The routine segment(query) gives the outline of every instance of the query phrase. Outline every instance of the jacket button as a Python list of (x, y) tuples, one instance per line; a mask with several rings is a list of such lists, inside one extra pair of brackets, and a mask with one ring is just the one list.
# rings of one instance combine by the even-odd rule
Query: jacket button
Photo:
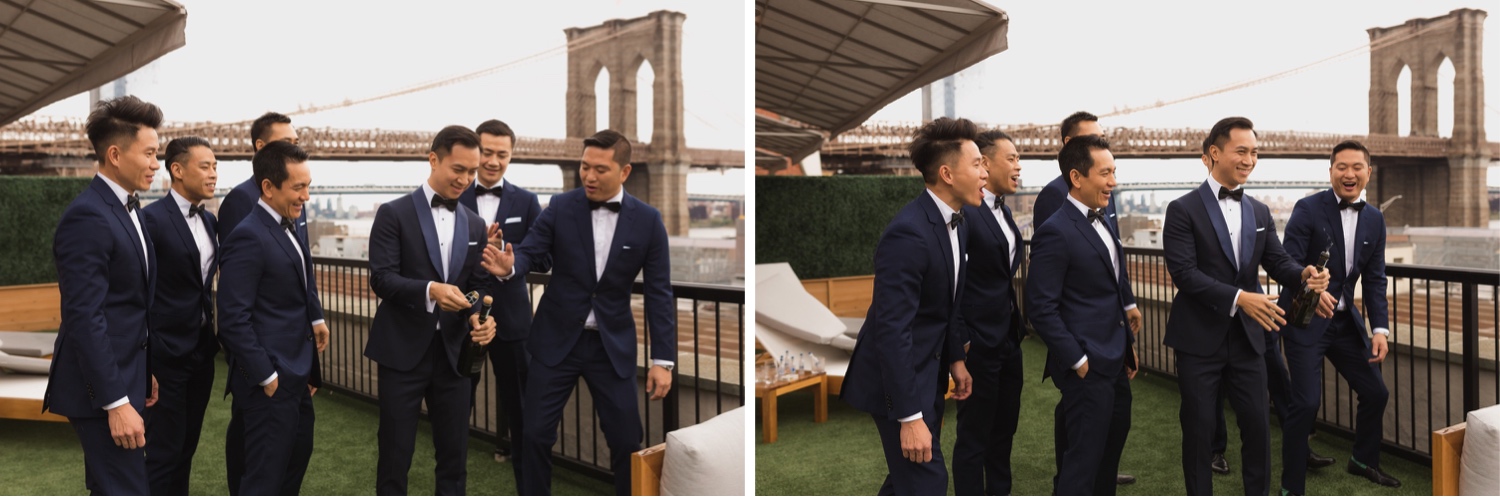
[(313, 341), (314, 338), (312, 334), (310, 334), (307, 336), (307, 340), (309, 341)]
[(141, 344), (141, 349), (143, 350), (147, 349), (148, 345), (148, 343), (147, 341), (143, 341)]
[(1124, 326), (1124, 321), (1119, 321), (1118, 324), (1120, 326)]

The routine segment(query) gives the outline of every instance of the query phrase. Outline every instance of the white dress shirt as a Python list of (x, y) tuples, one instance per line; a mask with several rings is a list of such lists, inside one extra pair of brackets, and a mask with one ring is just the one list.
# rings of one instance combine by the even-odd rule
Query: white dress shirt
[[(1239, 269), (1239, 259), (1241, 240), (1240, 236), (1241, 228), (1241, 216), (1242, 202), (1236, 200), (1232, 197), (1225, 197), (1217, 201), (1219, 205), (1225, 221), (1228, 235), (1234, 254), (1229, 255), (1235, 268)], [(1229, 316), (1235, 316), (1239, 308), (1237, 301), (1243, 290), (1237, 290), (1229, 308)], [(1210, 176), (1207, 181), (1213, 195), (1217, 197), (1220, 188), (1225, 187)], [(1234, 190), (1243, 189), (1242, 185)]]
[[(487, 227), (495, 223), (497, 219), (497, 212), (500, 201), (500, 197), (496, 195), (478, 195), (476, 190), (476, 208), (478, 212), (484, 220)], [(492, 188), (496, 190), (501, 189), (505, 183), (502, 177)], [(475, 186), (483, 186), (476, 178)]]
[[(141, 245), (141, 253), (143, 256), (143, 262), (149, 275), (149, 252), (145, 241), (141, 224), (139, 218), (139, 209), (126, 212), (133, 223)], [(105, 182), (116, 196), (121, 205), (125, 205), (131, 192), (128, 192), (118, 184), (111, 180), (105, 175), (100, 174), (96, 176)], [(103, 409), (110, 410), (124, 405), (129, 402), (128, 395), (116, 401), (106, 405)]]
[[(1111, 265), (1116, 281), (1120, 274), (1118, 250), (1116, 246), (1116, 241), (1105, 220), (1094, 220), (1091, 224), (1109, 253)], [(1070, 195), (1066, 199), (1086, 217), (1090, 208)], [(1079, 369), (1087, 362), (1088, 358), (1086, 354), (1072, 366), (1073, 371)], [(1137, 304), (1129, 304), (1122, 309), (1127, 312), (1136, 308)]]
[[(431, 198), (436, 194), (427, 183), (423, 183), (421, 187), (423, 194), (423, 198), (428, 200), (429, 212), (433, 219), (439, 246), (441, 267), (441, 274), (443, 281), (447, 281), (451, 250), (455, 227), (456, 211), (449, 211), (446, 207), (436, 206), (431, 206)], [(426, 308), (429, 313), (435, 312), (437, 301), (431, 297), (430, 288), (434, 282), (429, 282), (426, 288)], [(419, 210), (416, 215), (424, 214)]]
[[(1350, 209), (1339, 209), (1340, 218), (1343, 231), (1346, 281), (1350, 280), (1354, 271), (1355, 255), (1357, 245), (1356, 230), (1360, 212)], [(1336, 310), (1341, 311), (1346, 310), (1346, 303), (1341, 295), (1337, 304)], [(1384, 328), (1373, 328), (1373, 334), (1389, 335), (1389, 330)], [(1357, 201), (1366, 201), (1365, 195), (1362, 191)]]
[(204, 278), (205, 285), (209, 284), (208, 276), (215, 254), (215, 250), (211, 238), (207, 232), (206, 219), (205, 215), (189, 216), (190, 208), (195, 205), (183, 198), (174, 190), (169, 190), (168, 195), (177, 205), (193, 238), (200, 257), (200, 273)]
[[(301, 262), (298, 266), (298, 272), (303, 278), (303, 283), (306, 284), (306, 261), (302, 253), (302, 249), (297, 237), (293, 231), (288, 231), (283, 229), (278, 226), (277, 230), (285, 232)], [(264, 199), (259, 199), (257, 202), (260, 207), (269, 213), (272, 217), (274, 222), (279, 225), (283, 217), (269, 205), (265, 203)], [(273, 373), (267, 378), (258, 384), (261, 386), (265, 386), (276, 380), (279, 376), (277, 372), (273, 370)], [(311, 326), (316, 326), (326, 321), (321, 319), (311, 322)]]
[(1009, 252), (1006, 262), (1007, 267), (1015, 259), (1017, 248), (1015, 235), (1011, 230), (1003, 214), (1002, 207), (997, 200), (998, 196), (984, 188), (983, 192), (985, 205), (989, 206), (989, 210), (994, 216), (1000, 226), (1006, 240)]

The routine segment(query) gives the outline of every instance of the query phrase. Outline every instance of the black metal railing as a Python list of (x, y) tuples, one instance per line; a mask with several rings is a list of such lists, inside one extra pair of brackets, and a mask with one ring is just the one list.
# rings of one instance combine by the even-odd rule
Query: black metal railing
[[(644, 391), (645, 373), (650, 364), (650, 342), (642, 338), (637, 364), (638, 404), (642, 410), (643, 448), (665, 441), (666, 432), (701, 422), (721, 413), (744, 405), (743, 377), (744, 309), (744, 288), (720, 285), (674, 283), (672, 292), (678, 304), (678, 351), (672, 386), (665, 400), (648, 401)], [(329, 348), (320, 356), (325, 387), (373, 402), (377, 399), (377, 364), (363, 356), (366, 339), (379, 299), (368, 285), (368, 261), (314, 257), (315, 271), (331, 336)], [(608, 453), (585, 383), (582, 379), (565, 409), (557, 443), (553, 451), (555, 463), (607, 481), (612, 477)], [(503, 415), (496, 402), (490, 365), (487, 360), (476, 389), (470, 428), (472, 434), (509, 447), (503, 432)], [(640, 337), (649, 337), (649, 328), (640, 309), (643, 284), (635, 283), (633, 303)], [(533, 298), (539, 298), (551, 276), (547, 274), (530, 274), (527, 279)]]
[[(1500, 289), (1500, 271), (1396, 264), (1386, 265), (1390, 331), (1390, 351), (1380, 370), (1391, 396), (1384, 417), (1383, 447), (1394, 453), (1419, 462), (1430, 463), (1430, 433), (1464, 420), (1464, 413), (1500, 402), (1500, 382), (1496, 381), (1496, 357), (1500, 357), (1500, 308), (1496, 302)], [(1144, 323), (1137, 342), (1143, 371), (1176, 379), (1175, 356), (1163, 343), (1172, 301), (1177, 292), (1168, 273), (1162, 249), (1125, 247), (1124, 255)], [(1352, 437), (1357, 399), (1330, 363), (1323, 367), (1324, 396), (1317, 420), (1318, 429)], [(1279, 285), (1262, 274), (1261, 279), (1267, 293), (1279, 293)], [(1021, 279), (1027, 278), (1027, 268), (1023, 267)]]

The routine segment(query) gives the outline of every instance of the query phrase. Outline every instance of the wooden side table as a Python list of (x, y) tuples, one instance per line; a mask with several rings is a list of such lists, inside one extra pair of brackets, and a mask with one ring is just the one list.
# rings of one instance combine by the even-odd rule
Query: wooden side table
[(814, 422), (819, 423), (827, 422), (828, 390), (826, 373), (816, 373), (791, 380), (779, 382), (768, 385), (757, 384), (756, 391), (757, 401), (762, 408), (764, 439), (765, 443), (775, 443), (777, 439), (777, 417), (778, 405), (777, 398), (784, 394), (810, 387), (816, 387), (814, 403)]

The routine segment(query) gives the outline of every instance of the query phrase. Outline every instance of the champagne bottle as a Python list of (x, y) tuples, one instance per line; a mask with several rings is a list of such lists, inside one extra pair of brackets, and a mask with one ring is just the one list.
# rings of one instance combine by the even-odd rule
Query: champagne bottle
[[(477, 377), (481, 374), (484, 362), (486, 347), (475, 342), (470, 338), (466, 337), (459, 356), (458, 367), (460, 373), (472, 377)], [(482, 326), (487, 320), (491, 311), (493, 298), (485, 295), (478, 319)]]
[[(1293, 302), (1289, 324), (1300, 327), (1307, 327), (1311, 323), (1320, 299), (1320, 292), (1313, 291), (1304, 283), (1303, 287)], [(1319, 256), (1316, 267), (1320, 273), (1324, 269), (1330, 256), (1331, 243)]]

